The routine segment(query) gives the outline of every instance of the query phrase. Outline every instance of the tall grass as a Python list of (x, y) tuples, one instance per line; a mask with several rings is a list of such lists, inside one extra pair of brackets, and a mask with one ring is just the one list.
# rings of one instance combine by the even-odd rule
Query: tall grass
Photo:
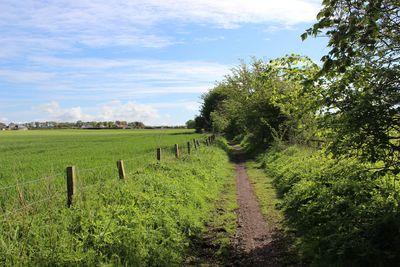
[(74, 200), (73, 208), (66, 209), (64, 195), (56, 193), (50, 195), (51, 199), (26, 208), (20, 211), (3, 217), (0, 224), (0, 264), (8, 266), (22, 265), (27, 266), (60, 266), (83, 265), (87, 266), (108, 265), (141, 266), (172, 266), (180, 264), (190, 243), (191, 238), (199, 234), (208, 215), (225, 184), (229, 179), (233, 179), (232, 171), (226, 153), (218, 147), (204, 147), (188, 156), (184, 155), (177, 161), (172, 157), (160, 163), (150, 162), (130, 171), (125, 182), (119, 180), (115, 177), (111, 179), (102, 179), (90, 186), (81, 186)]

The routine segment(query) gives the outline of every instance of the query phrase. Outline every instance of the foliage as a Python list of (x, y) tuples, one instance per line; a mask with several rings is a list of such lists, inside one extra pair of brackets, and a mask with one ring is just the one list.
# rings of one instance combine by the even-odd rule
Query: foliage
[(188, 120), (185, 124), (187, 129), (195, 129), (196, 127), (195, 121), (193, 120)]
[(316, 108), (314, 104), (318, 95), (316, 86), (308, 85), (315, 90), (311, 93), (303, 93), (304, 81), (312, 78), (319, 69), (310, 59), (296, 55), (292, 55), (267, 62), (255, 59), (248, 65), (243, 62), (237, 67), (221, 82), (213, 89), (203, 96), (204, 103), (201, 112), (201, 118), (208, 122), (206, 129), (224, 133), (230, 139), (247, 137), (248, 144), (254, 147), (264, 148), (270, 144), (275, 138), (293, 141), (303, 140), (311, 137)]
[(64, 195), (42, 204), (33, 206), (13, 215), (6, 216), (0, 225), (0, 262), (2, 266), (97, 266), (101, 265), (132, 266), (177, 266), (183, 260), (191, 239), (199, 235), (208, 216), (225, 183), (232, 177), (232, 171), (225, 152), (217, 147), (205, 147), (180, 160), (168, 159), (162, 163), (149, 163), (129, 174), (125, 182), (112, 179), (100, 181), (92, 187), (81, 189), (75, 199), (73, 209), (64, 208)]
[(273, 149), (266, 153), (264, 157), (264, 164), (268, 176), (273, 177), (275, 185), (282, 197), (281, 207), (285, 215), (286, 223), (295, 230), (300, 239), (300, 246), (305, 257), (315, 266), (392, 266), (400, 260), (400, 204), (398, 200), (400, 195), (399, 184), (389, 176), (377, 176), (355, 160), (336, 160), (327, 158), (323, 152), (299, 147), (293, 146), (283, 150)]
[(225, 100), (227, 97), (226, 93), (222, 90), (213, 90), (208, 93), (207, 93), (202, 96), (203, 102), (203, 104), (201, 108), (201, 116), (199, 116), (195, 119), (196, 123), (196, 129), (201, 129), (207, 131), (212, 131), (213, 129), (212, 118), (212, 112), (213, 112), (221, 107), (220, 106), (221, 102)]
[(354, 0), (324, 0), (323, 8), (318, 15), (318, 22), (302, 36), (304, 38), (321, 34), (328, 36), (331, 50), (322, 59), (324, 65), (318, 76), (323, 83), (324, 106), (326, 113), (323, 128), (330, 128), (328, 137), (333, 141), (330, 147), (335, 156), (357, 156), (361, 161), (376, 162), (383, 161), (382, 173), (391, 172), (400, 173), (400, 63), (400, 5), (398, 0), (372, 0), (368, 1)]

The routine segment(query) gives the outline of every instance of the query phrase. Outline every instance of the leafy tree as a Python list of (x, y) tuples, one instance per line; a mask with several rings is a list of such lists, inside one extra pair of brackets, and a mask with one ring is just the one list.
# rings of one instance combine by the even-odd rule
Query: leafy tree
[(322, 58), (323, 67), (318, 76), (324, 83), (323, 91), (325, 110), (325, 118), (323, 127), (330, 128), (331, 150), (336, 156), (356, 156), (362, 160), (373, 162), (384, 162), (383, 173), (391, 171), (397, 174), (400, 170), (400, 60), (400, 0), (371, 0), (367, 1), (353, 0), (324, 0), (323, 8), (318, 15), (318, 22), (309, 29), (302, 36), (304, 40), (307, 36), (328, 35), (330, 52)]
[(196, 116), (194, 122), (195, 120), (195, 129), (197, 133), (201, 133), (205, 127), (205, 121), (204, 117), (200, 115), (201, 116)]
[(194, 120), (189, 120), (185, 123), (187, 128), (190, 129), (195, 129), (195, 127), (196, 125)]
[(222, 90), (214, 89), (216, 90), (212, 90), (208, 93), (202, 96), (203, 100), (203, 104), (201, 108), (201, 115), (202, 119), (197, 121), (201, 121), (202, 125), (202, 128), (207, 131), (211, 131), (212, 129), (212, 122), (211, 113), (216, 110), (220, 109), (222, 103), (227, 97), (226, 92), (225, 94)]
[(249, 146), (261, 149), (266, 147), (276, 138), (293, 141), (308, 139), (314, 133), (309, 129), (315, 117), (316, 106), (315, 102), (317, 87), (312, 84), (308, 86), (315, 88), (308, 93), (303, 93), (304, 81), (310, 79), (318, 72), (319, 68), (310, 59), (295, 55), (291, 55), (267, 62), (255, 59), (248, 65), (242, 62), (238, 67), (234, 68), (230, 74), (214, 88), (203, 96), (204, 103), (201, 112), (201, 116), (206, 122), (206, 126), (216, 131), (225, 133), (227, 137), (239, 140), (245, 137)]

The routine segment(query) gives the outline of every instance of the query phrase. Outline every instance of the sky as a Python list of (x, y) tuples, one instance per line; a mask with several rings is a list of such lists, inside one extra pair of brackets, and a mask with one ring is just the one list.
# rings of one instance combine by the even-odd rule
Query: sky
[(0, 122), (61, 121), (141, 121), (148, 125), (182, 125), (197, 114), (201, 103), (201, 95), (209, 90), (242, 60), (250, 61), (253, 56), (267, 60), (293, 53), (310, 56), (317, 64), (326, 50), (327, 39), (321, 38), (310, 38), (302, 43), (300, 35), (316, 21), (316, 16), (321, 7), (321, 2), (316, 0), (133, 0), (35, 0), (1, 0), (0, 7)]

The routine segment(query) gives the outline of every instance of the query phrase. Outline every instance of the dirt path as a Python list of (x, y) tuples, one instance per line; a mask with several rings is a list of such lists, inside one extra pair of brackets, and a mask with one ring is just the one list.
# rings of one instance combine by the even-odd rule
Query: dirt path
[(235, 249), (237, 250), (236, 256), (232, 265), (239, 266), (278, 266), (272, 244), (273, 238), (272, 239), (273, 230), (271, 229), (261, 213), (260, 207), (246, 172), (245, 165), (245, 159), (239, 147), (235, 147), (232, 158), (236, 165), (237, 198), (238, 198), (239, 209), (237, 210), (238, 218), (238, 230), (234, 240)]
[(226, 212), (223, 202), (219, 203), (221, 206), (214, 215), (215, 217), (208, 226), (206, 231), (196, 243), (192, 249), (193, 253), (192, 257), (188, 258), (184, 266), (258, 266), (266, 267), (293, 266), (300, 266), (295, 255), (290, 249), (293, 240), (283, 232), (277, 229), (272, 229), (262, 214), (260, 208), (258, 201), (246, 171), (245, 162), (245, 157), (239, 146), (235, 147), (230, 155), (232, 160), (236, 166), (236, 195), (238, 207), (235, 211), (237, 215), (237, 231), (234, 237), (230, 236), (231, 242), (225, 249), (227, 253), (218, 256), (216, 253), (219, 248), (215, 242), (221, 234), (221, 231), (226, 235), (223, 225), (213, 223), (214, 219), (217, 218)]

